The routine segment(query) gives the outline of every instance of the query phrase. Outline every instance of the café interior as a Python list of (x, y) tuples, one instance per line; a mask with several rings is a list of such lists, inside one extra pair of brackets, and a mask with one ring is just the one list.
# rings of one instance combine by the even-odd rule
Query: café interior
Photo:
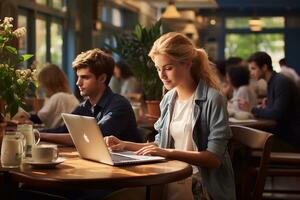
[[(300, 0), (101, 0), (0, 0), (0, 145), (1, 149), (0, 184), (0, 194), (3, 199), (200, 199), (280, 200), (300, 199), (300, 150), (296, 140), (283, 136), (282, 127), (294, 119), (295, 123), (300, 127), (300, 106), (293, 107), (299, 104), (300, 96), (300, 61), (298, 53), (300, 42)], [(111, 130), (115, 127), (123, 127), (130, 122), (134, 124), (140, 143), (152, 145), (161, 137), (164, 116), (162, 99), (169, 92), (162, 74), (169, 69), (157, 65), (156, 59), (152, 59), (148, 55), (155, 41), (163, 35), (175, 31), (191, 42), (195, 48), (202, 48), (206, 53), (211, 71), (216, 72), (221, 95), (226, 103), (224, 108), (226, 112), (224, 122), (229, 128), (230, 136), (226, 141), (223, 154), (228, 155), (234, 181), (233, 187), (222, 178), (206, 184), (204, 172), (211, 170), (205, 163), (200, 167), (188, 159), (160, 154), (152, 154), (164, 157), (163, 161), (147, 161), (150, 163), (114, 165), (107, 149), (109, 143), (107, 137), (95, 137), (92, 143), (87, 132), (95, 130), (104, 136), (115, 135), (111, 132), (107, 133), (100, 116), (93, 115), (99, 125), (94, 128), (93, 119), (88, 126), (83, 119), (74, 117), (73, 122), (68, 123), (67, 117), (61, 118), (61, 113), (70, 113), (91, 116), (76, 111), (79, 106), (90, 106), (92, 113), (96, 112), (91, 96), (85, 94), (83, 85), (87, 78), (80, 74), (86, 64), (76, 68), (78, 56), (96, 48), (115, 62), (110, 81), (105, 87), (110, 88), (109, 92), (121, 94), (130, 107), (126, 122), (112, 114), (108, 115), (117, 119)], [(287, 82), (274, 86), (266, 74), (256, 78), (251, 63), (255, 62), (253, 55), (257, 52), (271, 58), (271, 70), (268, 74), (281, 74)], [(240, 98), (236, 97), (239, 87), (247, 87), (254, 91), (255, 97), (255, 107), (262, 109), (271, 109), (272, 104), (278, 108), (280, 103), (286, 105), (268, 115), (259, 115), (251, 109), (241, 110)], [(194, 180), (183, 192), (186, 196), (169, 195), (176, 189), (169, 185), (188, 180)], [(68, 93), (69, 97), (57, 96), (56, 104), (49, 105), (49, 101), (55, 94), (62, 91)], [(195, 148), (200, 153), (210, 151), (209, 142), (212, 138), (207, 136), (204, 149)], [(80, 130), (86, 143), (83, 149), (81, 142), (72, 134)], [(97, 160), (85, 155), (95, 151), (107, 158)], [(218, 196), (218, 186), (218, 181), (228, 193), (226, 197)], [(52, 78), (56, 83), (67, 86), (56, 86), (47, 90), (47, 81)], [(195, 168), (201, 174), (200, 181), (203, 185), (194, 184)], [(49, 131), (64, 125), (66, 129), (59, 134)], [(209, 121), (209, 135), (218, 129)], [(300, 138), (300, 130), (293, 129), (294, 138)], [(223, 168), (224, 155), (216, 169)], [(268, 73), (264, 64), (259, 73)], [(24, 80), (19, 75), (28, 70)], [(5, 70), (10, 68), (13, 75), (8, 75)], [(17, 64), (12, 64), (12, 58), (17, 58)], [(16, 155), (20, 155), (16, 161), (11, 158)], [(288, 96), (297, 102), (287, 101)], [(191, 191), (193, 196), (188, 196), (186, 191)], [(294, 93), (286, 93), (293, 88)], [(100, 95), (99, 105), (104, 91)], [(60, 139), (51, 139), (58, 135)], [(7, 77), (15, 77), (9, 81)], [(183, 53), (178, 48), (178, 54)], [(282, 102), (275, 100), (281, 98)]]

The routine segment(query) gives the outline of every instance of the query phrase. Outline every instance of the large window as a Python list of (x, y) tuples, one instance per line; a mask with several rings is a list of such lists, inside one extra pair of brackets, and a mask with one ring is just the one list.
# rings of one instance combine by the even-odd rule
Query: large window
[(252, 18), (242, 17), (239, 18), (230, 18), (226, 19), (226, 28), (227, 32), (225, 40), (226, 40), (225, 55), (226, 58), (234, 56), (238, 56), (246, 59), (253, 53), (257, 51), (264, 51), (268, 53), (272, 58), (274, 69), (276, 71), (280, 71), (280, 68), (278, 62), (280, 59), (284, 57), (284, 36), (283, 32), (284, 24), (284, 17), (265, 17), (259, 18), (261, 21), (262, 30), (257, 32), (250, 31), (249, 24), (249, 20)]
[[(19, 10), (18, 19), (18, 25), (19, 27), (23, 26), (27, 28), (28, 40), (20, 40), (19, 44), (20, 50), (25, 52), (34, 54), (34, 59), (38, 65), (42, 65), (48, 62), (51, 63), (56, 64), (60, 67), (63, 67), (64, 59), (64, 49), (63, 38), (64, 34), (63, 30), (63, 25), (66, 19), (65, 10), (66, 12), (66, 0), (35, 0), (36, 4), (34, 7), (20, 6)], [(45, 6), (55, 8), (53, 9), (45, 9)]]

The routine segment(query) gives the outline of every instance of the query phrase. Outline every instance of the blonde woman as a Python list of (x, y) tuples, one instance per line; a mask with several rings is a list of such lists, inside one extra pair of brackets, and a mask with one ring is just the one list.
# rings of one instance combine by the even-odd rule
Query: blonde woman
[(234, 177), (230, 159), (227, 149), (227, 144), (231, 136), (226, 108), (226, 101), (219, 91), (216, 72), (210, 67), (207, 55), (203, 49), (196, 49), (188, 38), (184, 35), (179, 33), (172, 32), (164, 35), (156, 40), (149, 54), (156, 66), (158, 74), (166, 89), (170, 90), (163, 98), (160, 105), (161, 113), (160, 117), (154, 126), (158, 133), (155, 139), (154, 143), (134, 143), (120, 140), (114, 136), (110, 136), (105, 138), (107, 144), (113, 151), (128, 150), (136, 151), (139, 155), (157, 155), (172, 159), (180, 160), (189, 163), (193, 166), (193, 176), (183, 181), (173, 183), (169, 184), (167, 193), (168, 199), (209, 199), (220, 200), (224, 199), (229, 200), (235, 199), (235, 194)]
[(27, 116), (32, 122), (37, 123), (44, 123), (46, 128), (55, 128), (63, 125), (63, 121), (61, 117), (61, 113), (65, 112), (66, 113), (71, 113), (79, 104), (79, 102), (75, 96), (71, 92), (68, 82), (68, 80), (65, 74), (57, 65), (51, 64), (46, 64), (41, 70), (38, 74), (37, 78), (39, 83), (41, 87), (44, 91), (46, 96), (46, 100), (44, 106), (35, 114), (27, 114)]

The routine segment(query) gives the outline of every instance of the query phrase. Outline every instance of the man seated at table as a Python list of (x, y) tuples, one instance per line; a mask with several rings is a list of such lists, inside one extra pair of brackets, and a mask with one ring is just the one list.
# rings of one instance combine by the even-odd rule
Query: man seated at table
[(275, 120), (277, 123), (277, 128), (275, 134), (289, 143), (298, 146), (300, 141), (300, 103), (300, 94), (295, 83), (281, 74), (277, 73), (273, 70), (271, 57), (267, 53), (263, 52), (256, 52), (248, 59), (251, 76), (258, 80), (262, 79), (266, 80), (268, 84), (267, 93), (267, 102), (263, 103), (260, 107), (250, 107), (248, 102), (240, 102), (239, 106), (249, 110), (258, 118), (263, 118)]
[[(139, 138), (137, 134), (137, 126), (133, 110), (130, 104), (126, 98), (112, 92), (108, 85), (112, 76), (115, 64), (112, 57), (99, 49), (93, 49), (79, 54), (72, 63), (73, 70), (75, 71), (78, 78), (76, 85), (79, 87), (80, 93), (86, 100), (77, 107), (72, 113), (77, 115), (92, 116), (96, 118), (97, 122), (100, 127), (103, 134), (107, 136), (112, 134), (125, 140), (132, 141), (139, 141)], [(59, 133), (69, 133), (65, 125), (54, 129), (44, 129), (40, 131), (45, 133), (41, 134), (41, 139), (45, 141), (55, 142), (67, 144), (73, 144), (73, 143), (69, 134), (56, 134)]]

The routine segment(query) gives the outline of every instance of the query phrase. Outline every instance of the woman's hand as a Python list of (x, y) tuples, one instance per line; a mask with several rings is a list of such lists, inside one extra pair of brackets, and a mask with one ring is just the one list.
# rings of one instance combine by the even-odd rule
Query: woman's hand
[(113, 151), (124, 151), (125, 149), (125, 142), (121, 140), (114, 136), (106, 136), (108, 137), (104, 137), (104, 140), (106, 144), (108, 147), (109, 148)]
[(168, 157), (168, 156), (171, 152), (171, 150), (167, 149), (160, 148), (155, 145), (150, 145), (146, 146), (135, 152), (139, 155), (148, 155), (157, 156)]

